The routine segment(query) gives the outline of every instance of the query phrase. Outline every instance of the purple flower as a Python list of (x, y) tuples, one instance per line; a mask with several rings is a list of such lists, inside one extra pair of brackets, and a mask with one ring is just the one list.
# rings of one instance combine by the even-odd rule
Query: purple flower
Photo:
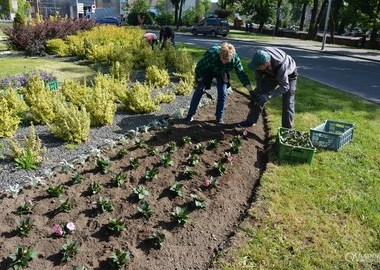
[(208, 180), (206, 180), (203, 184), (204, 187), (209, 187), (211, 184), (212, 183)]
[(64, 232), (60, 224), (54, 224), (53, 229), (53, 233), (57, 236), (63, 236), (64, 234)]

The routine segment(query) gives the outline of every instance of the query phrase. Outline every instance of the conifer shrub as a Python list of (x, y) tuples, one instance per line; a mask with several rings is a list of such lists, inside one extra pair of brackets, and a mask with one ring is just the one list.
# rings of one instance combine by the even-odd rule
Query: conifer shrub
[(143, 113), (152, 112), (158, 110), (159, 108), (155, 103), (151, 95), (151, 90), (150, 86), (136, 82), (134, 85), (127, 89), (125, 98), (122, 102), (126, 109), (129, 111), (137, 113)]
[(170, 82), (170, 78), (169, 74), (167, 70), (161, 69), (156, 66), (151, 66), (147, 68), (146, 73), (146, 79), (145, 79), (148, 84), (150, 84), (155, 87), (163, 87), (169, 84)]
[(194, 85), (194, 78), (191, 76), (183, 76), (177, 85), (176, 91), (176, 95), (182, 95), (187, 96), (193, 91)]
[(175, 48), (169, 43), (168, 46), (167, 46), (161, 51), (164, 56), (165, 60), (165, 64), (167, 68), (171, 67), (175, 67), (176, 65), (176, 53), (177, 53)]
[(21, 119), (20, 118), (14, 111), (8, 101), (6, 97), (0, 94), (0, 138), (3, 137), (9, 137), (15, 134), (16, 132)]
[(111, 124), (113, 121), (116, 110), (116, 105), (114, 101), (115, 98), (112, 92), (104, 91), (100, 86), (94, 85), (87, 98), (85, 106), (88, 113), (89, 111), (91, 122), (91, 126), (99, 126)]
[(56, 100), (55, 93), (45, 88), (44, 82), (40, 78), (36, 77), (29, 80), (25, 88), (23, 88), (22, 93), (24, 95), (24, 99), (26, 103), (29, 107), (29, 113), (30, 111), (32, 121), (38, 123), (45, 124), (54, 119), (55, 115), (55, 108)]
[[(131, 59), (123, 61), (113, 61), (109, 69), (109, 72), (112, 77), (119, 79), (124, 79), (129, 80), (131, 71), (132, 71), (133, 65), (133, 63)], [(130, 56), (132, 56), (129, 54), (125, 54)]]
[(127, 81), (126, 79), (115, 79), (108, 75), (102, 73), (98, 73), (94, 79), (94, 87), (100, 88), (114, 96), (113, 97), (114, 101), (118, 101), (119, 102), (125, 98), (126, 87)]
[(14, 159), (16, 161), (21, 160), (25, 157), (29, 156), (29, 162), (36, 165), (42, 162), (42, 154), (47, 150), (42, 146), (40, 138), (37, 136), (33, 123), (29, 128), (29, 136), (23, 138), (23, 142), (21, 144), (14, 138), (7, 140), (7, 155)]
[(65, 99), (67, 101), (71, 103), (76, 106), (81, 107), (85, 104), (91, 89), (89, 88), (85, 85), (71, 79), (69, 79), (64, 81), (63, 86), (62, 84), (60, 93), (61, 92)]
[(176, 97), (175, 93), (167, 91), (168, 92), (160, 92), (156, 95), (155, 100), (155, 102), (157, 105), (163, 103), (170, 103), (174, 101)]
[(1, 95), (6, 98), (6, 99), (8, 103), (8, 107), (18, 116), (22, 119), (24, 119), (25, 115), (28, 110), (28, 108), (25, 102), (17, 92), (12, 89), (8, 88), (10, 89), (3, 90), (2, 95), (0, 90), (0, 95)]
[(48, 124), (50, 131), (58, 138), (66, 142), (71, 143), (78, 144), (82, 142), (87, 140), (90, 129), (90, 116), (87, 112), (85, 108), (80, 109), (76, 106), (72, 104), (68, 103), (61, 102), (57, 108), (57, 117), (52, 122)]
[(175, 63), (176, 71), (181, 74), (194, 73), (195, 67), (196, 64), (190, 54), (185, 51), (176, 51), (175, 54)]
[(146, 45), (148, 44), (142, 43), (138, 43), (134, 44), (133, 49), (132, 56), (133, 54), (133, 68), (136, 69), (145, 69), (148, 65), (149, 59), (150, 59), (154, 57), (153, 51), (150, 46)]
[(48, 40), (46, 46), (48, 52), (52, 54), (55, 54), (59, 56), (64, 57), (69, 55), (69, 47), (63, 39), (50, 39), (52, 40)]

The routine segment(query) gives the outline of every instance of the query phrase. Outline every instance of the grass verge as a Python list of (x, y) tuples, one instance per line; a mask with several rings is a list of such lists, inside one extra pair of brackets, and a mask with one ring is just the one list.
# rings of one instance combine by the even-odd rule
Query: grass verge
[[(306, 131), (320, 124), (326, 119), (355, 123), (354, 140), (337, 152), (318, 150), (311, 166), (304, 164), (278, 164), (274, 156), (274, 149), (270, 150), (270, 161), (261, 181), (256, 202), (252, 206), (248, 220), (242, 224), (238, 238), (242, 241), (229, 249), (216, 263), (221, 269), (364, 269), (373, 268), (379, 264), (380, 214), (380, 199), (378, 195), (380, 191), (380, 178), (379, 174), (380, 162), (380, 137), (377, 132), (380, 128), (380, 107), (357, 97), (350, 96), (337, 90), (301, 77), (298, 82), (298, 88), (296, 96), (296, 129)], [(281, 123), (281, 98), (275, 98), (268, 103), (269, 123), (273, 137)]]

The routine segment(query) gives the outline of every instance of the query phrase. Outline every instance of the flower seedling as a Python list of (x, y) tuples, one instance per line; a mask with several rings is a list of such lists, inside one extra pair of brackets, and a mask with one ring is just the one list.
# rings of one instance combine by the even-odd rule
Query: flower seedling
[(74, 265), (73, 270), (88, 270), (90, 269), (86, 266), (81, 266), (83, 267), (77, 266), (75, 266)]
[(183, 186), (184, 185), (176, 181), (171, 185), (170, 190), (171, 191), (175, 194), (177, 195), (175, 196), (183, 197), (183, 193), (181, 189), (182, 189)]
[(8, 269), (10, 269), (17, 270), (28, 266), (30, 261), (34, 258), (37, 257), (37, 252), (34, 251), (32, 247), (28, 247), (22, 245), (17, 247), (17, 249), (15, 253), (10, 255), (11, 262)]
[(186, 178), (191, 179), (193, 179), (197, 174), (197, 172), (196, 172), (192, 169), (191, 168), (186, 166), (184, 172), (183, 170), (183, 174)]
[(239, 135), (236, 136), (234, 136), (231, 141), (231, 142), (230, 146), (231, 144), (232, 149), (234, 152), (238, 152), (242, 144), (241, 136)]
[(225, 160), (225, 162), (231, 163), (233, 159), (233, 157), (231, 153), (232, 152), (224, 152), (223, 156)]
[(26, 201), (21, 204), (21, 205), (17, 207), (15, 212), (14, 213), (20, 216), (25, 215), (31, 214), (33, 211), (34, 206), (32, 200), (26, 200)]
[(76, 227), (74, 223), (72, 222), (68, 222), (66, 225), (62, 224), (54, 224), (53, 229), (52, 227), (53, 235), (57, 237), (62, 237), (72, 233), (76, 230)]
[(75, 159), (75, 163), (83, 165), (85, 164), (89, 156), (87, 155), (80, 155)]
[(137, 187), (133, 189), (133, 193), (138, 200), (142, 200), (149, 195), (149, 193), (147, 189), (146, 189), (144, 185), (138, 185)]
[(104, 213), (105, 212), (112, 212), (113, 210), (113, 205), (111, 201), (107, 198), (100, 197), (98, 201), (93, 202), (93, 203), (97, 208), (100, 211)]
[(144, 179), (148, 181), (152, 181), (155, 177), (156, 178), (159, 172), (158, 169), (154, 168), (150, 169), (147, 168), (144, 175)]
[(192, 203), (193, 202), (196, 208), (205, 208), (208, 204), (209, 203), (205, 200), (207, 199), (202, 198), (196, 194), (194, 193), (190, 194), (190, 195), (192, 199)]
[(37, 164), (38, 164), (34, 155), (32, 151), (30, 150), (25, 150), (27, 151), (23, 151), (20, 156), (14, 159), (16, 163), (16, 167), (19, 169), (32, 170), (36, 170), (37, 168)]
[(117, 269), (124, 269), (125, 266), (127, 266), (130, 260), (130, 255), (129, 251), (126, 251), (117, 249), (109, 258), (109, 260), (116, 270)]
[(192, 144), (191, 137), (187, 136), (184, 136), (182, 139), (184, 145), (191, 145)]
[(111, 139), (105, 139), (104, 142), (109, 148), (109, 149), (113, 149), (116, 145), (116, 141)]
[(174, 165), (174, 163), (170, 155), (171, 154), (165, 154), (167, 155), (162, 155), (160, 158), (160, 163), (166, 168), (167, 168)]
[(143, 201), (137, 208), (138, 212), (142, 215), (145, 221), (149, 221), (149, 220), (153, 213), (153, 211), (150, 205), (145, 201)]
[(117, 160), (118, 159), (121, 159), (125, 157), (128, 153), (128, 151), (126, 147), (124, 147), (119, 150), (118, 151), (116, 155)]
[(61, 249), (62, 259), (61, 257), (61, 262), (65, 262), (73, 258), (77, 255), (79, 251), (80, 245), (76, 240), (73, 240), (67, 239)]
[(194, 166), (200, 163), (200, 159), (199, 155), (195, 154), (190, 154), (186, 159), (186, 160), (188, 164), (188, 165), (193, 166)]
[(146, 148), (147, 146), (147, 145), (142, 139), (138, 138), (136, 138), (134, 142), (136, 147), (139, 148)]
[(158, 150), (158, 149), (152, 146), (151, 146), (147, 148), (147, 153), (149, 156), (153, 156), (157, 155), (159, 151)]
[(54, 197), (59, 197), (63, 194), (64, 190), (65, 189), (63, 185), (58, 185), (56, 186), (52, 186), (47, 189), (47, 192), (49, 196)]
[(218, 180), (215, 178), (211, 176), (210, 179), (206, 180), (203, 184), (204, 187), (209, 188), (216, 188), (218, 183)]
[(220, 176), (224, 174), (226, 172), (226, 168), (224, 163), (221, 161), (217, 161), (219, 162), (215, 162), (214, 165), (215, 170), (217, 171)]
[(96, 160), (96, 165), (97, 169), (98, 169), (103, 173), (105, 174), (108, 173), (111, 163), (111, 161), (107, 158), (102, 157), (98, 157)]
[(124, 222), (123, 219), (119, 218), (114, 218), (116, 219), (111, 218), (109, 221), (107, 226), (109, 230), (115, 233), (120, 233), (127, 230), (127, 227)]
[(169, 154), (172, 154), (176, 152), (177, 150), (177, 146), (175, 142), (171, 142), (167, 144), (167, 147), (165, 151)]
[(60, 162), (61, 167), (61, 171), (65, 173), (69, 171), (75, 170), (74, 169), (74, 165), (71, 163), (70, 163), (64, 159)]
[(246, 141), (248, 138), (248, 134), (249, 134), (247, 130), (243, 130), (242, 132), (242, 136)]
[(193, 152), (195, 153), (193, 154), (197, 154), (200, 155), (204, 153), (206, 149), (206, 147), (200, 143), (197, 143), (195, 146), (195, 148)]
[(189, 220), (188, 214), (189, 216), (189, 210), (188, 212), (187, 208), (182, 208), (177, 206), (177, 207), (173, 208), (175, 209), (171, 212), (171, 218), (179, 224), (182, 225), (186, 224)]
[(162, 247), (165, 241), (166, 237), (164, 233), (160, 230), (156, 230), (147, 238), (152, 242), (153, 246), (160, 248)]
[(133, 167), (131, 168), (135, 170), (137, 169), (139, 165), (139, 161), (138, 158), (131, 157), (130, 160), (130, 166)]
[(99, 193), (101, 189), (100, 185), (96, 182), (91, 182), (90, 186), (89, 184), (89, 189), (90, 193), (94, 195)]
[(71, 181), (72, 180), (74, 184), (78, 184), (82, 182), (84, 180), (84, 176), (79, 173), (75, 171), (72, 175), (71, 177)]
[(220, 141), (216, 139), (215, 139), (208, 141), (207, 148), (210, 149), (214, 149), (218, 148), (219, 144), (220, 146)]
[(69, 200), (69, 198), (65, 199), (67, 200), (62, 200), (60, 206), (58, 210), (60, 212), (68, 213), (73, 209), (73, 205)]
[(30, 185), (33, 187), (37, 187), (39, 185), (44, 183), (43, 178), (39, 176), (33, 176), (29, 177), (28, 175)]
[(126, 175), (120, 172), (116, 174), (111, 178), (111, 181), (114, 185), (118, 187), (122, 187), (126, 180)]
[(21, 237), (23, 237), (28, 235), (30, 231), (33, 226), (33, 220), (29, 217), (23, 219), (17, 223), (17, 229), (16, 229), (18, 233)]

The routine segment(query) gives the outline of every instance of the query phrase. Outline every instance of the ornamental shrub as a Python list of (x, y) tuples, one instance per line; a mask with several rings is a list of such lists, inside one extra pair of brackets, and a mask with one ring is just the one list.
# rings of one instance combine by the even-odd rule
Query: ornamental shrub
[(65, 42), (63, 39), (52, 39), (47, 41), (47, 46), (46, 44), (47, 51), (48, 53), (55, 54), (59, 56), (64, 57), (69, 55), (69, 47)]
[(168, 71), (163, 69), (160, 69), (156, 66), (151, 66), (147, 68), (146, 73), (146, 79), (145, 79), (148, 84), (150, 84), (155, 87), (163, 87), (169, 84), (170, 82), (170, 77)]
[(72, 104), (68, 104), (61, 102), (57, 108), (57, 114), (60, 117), (56, 117), (52, 122), (48, 124), (50, 131), (57, 137), (61, 139), (66, 142), (71, 143), (78, 144), (82, 142), (87, 140), (90, 129), (90, 116), (87, 112), (85, 108), (79, 108)]
[(63, 85), (61, 87), (61, 91), (60, 91), (64, 97), (66, 101), (70, 102), (74, 105), (78, 107), (83, 107), (86, 102), (86, 101), (91, 90), (91, 89), (84, 85), (79, 82), (69, 79), (64, 81)]
[(164, 92), (160, 92), (156, 95), (155, 102), (157, 104), (166, 103), (170, 103), (174, 101), (176, 97), (175, 93), (169, 92), (170, 91), (163, 93)]
[(0, 94), (0, 138), (3, 137), (9, 137), (15, 134), (21, 119), (20, 118), (14, 111), (11, 107), (6, 97)]
[(129, 80), (131, 71), (133, 66), (132, 57), (130, 54), (125, 54), (131, 56), (131, 59), (128, 61), (116, 61), (112, 62), (111, 66), (109, 70), (110, 75), (115, 78), (120, 79), (124, 79)]
[(95, 85), (90, 92), (87, 100), (85, 105), (87, 112), (89, 112), (91, 120), (91, 126), (100, 126), (110, 124), (113, 122), (114, 117), (116, 110), (116, 105), (114, 101), (115, 97), (114, 94), (108, 91), (104, 91), (99, 85)]
[(116, 101), (120, 102), (125, 98), (126, 86), (127, 82), (125, 79), (121, 79), (117, 80), (109, 76), (102, 73), (98, 73), (95, 78), (94, 81), (94, 87), (96, 87), (102, 89), (102, 91), (105, 91), (113, 95), (113, 100)]
[(176, 51), (175, 58), (175, 63), (176, 71), (179, 73), (185, 74), (186, 73), (194, 73), (196, 63), (195, 65), (195, 63), (192, 57), (185, 51)]
[(37, 123), (45, 124), (52, 120), (56, 115), (55, 111), (55, 107), (56, 101), (55, 93), (45, 88), (44, 83), (40, 78), (35, 77), (35, 78), (30, 79), (25, 88), (22, 89), (22, 94), (24, 95), (24, 99), (26, 103), (29, 107), (29, 111), (31, 115), (31, 119)]
[(181, 78), (177, 86), (176, 91), (175, 93), (178, 95), (182, 95), (186, 96), (190, 94), (193, 90), (194, 86), (194, 76), (193, 76), (190, 74), (176, 74)]
[(1, 95), (6, 99), (8, 103), (8, 107), (18, 116), (22, 119), (25, 118), (25, 115), (28, 110), (28, 108), (24, 101), (17, 92), (12, 89), (8, 88), (10, 89), (3, 90), (2, 95), (0, 90), (0, 95)]
[(126, 109), (132, 112), (139, 113), (146, 113), (155, 111), (159, 109), (160, 108), (156, 105), (151, 96), (151, 90), (150, 86), (136, 82), (132, 87), (128, 88), (127, 89), (125, 98), (122, 102)]

